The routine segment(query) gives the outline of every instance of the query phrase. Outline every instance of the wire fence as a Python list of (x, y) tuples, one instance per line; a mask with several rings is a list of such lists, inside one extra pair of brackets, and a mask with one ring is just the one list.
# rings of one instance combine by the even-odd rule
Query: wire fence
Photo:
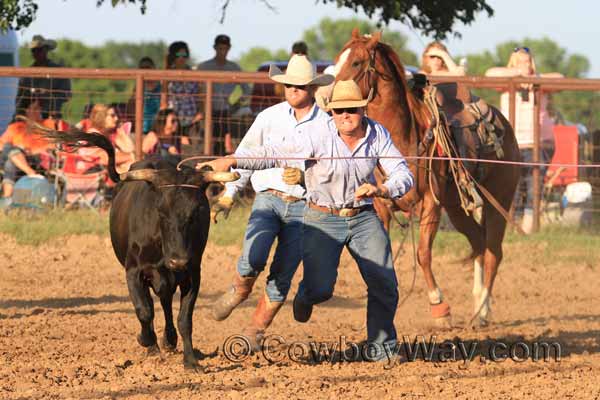
[[(203, 155), (207, 156), (220, 155), (233, 152), (258, 113), (264, 109), (283, 100), (283, 87), (270, 81), (266, 73), (118, 69), (34, 68), (0, 67), (0, 128), (4, 128), (15, 112), (15, 96), (28, 87), (18, 87), (21, 77), (46, 81), (44, 90), (38, 90), (37, 96), (51, 103), (57, 99), (64, 99), (54, 114), (72, 126), (88, 118), (92, 105), (100, 103), (110, 105), (117, 111), (121, 123), (130, 122), (137, 160), (143, 157), (142, 144), (144, 136), (153, 127), (154, 115), (158, 109), (167, 107), (176, 109), (181, 127), (176, 136), (188, 137), (181, 149), (184, 156)], [(531, 209), (524, 212), (525, 219), (530, 212), (532, 218), (532, 230), (537, 230), (544, 221), (560, 220), (569, 207), (575, 208), (576, 200), (584, 199), (578, 210), (580, 221), (590, 222), (589, 211), (600, 210), (600, 195), (600, 80), (580, 79), (453, 77), (429, 77), (433, 83), (458, 82), (489, 103), (502, 108), (512, 125), (519, 122), (517, 108), (530, 103), (533, 134), (533, 142), (527, 147), (531, 154), (527, 160), (534, 200)], [(551, 158), (546, 157), (544, 145), (545, 118), (552, 122), (555, 150)], [(70, 80), (71, 90), (53, 89), (57, 80)], [(587, 190), (582, 183), (588, 183), (592, 190), (589, 196), (579, 193)], [(580, 184), (575, 194), (570, 192), (576, 183)], [(544, 175), (546, 164), (551, 164)]]

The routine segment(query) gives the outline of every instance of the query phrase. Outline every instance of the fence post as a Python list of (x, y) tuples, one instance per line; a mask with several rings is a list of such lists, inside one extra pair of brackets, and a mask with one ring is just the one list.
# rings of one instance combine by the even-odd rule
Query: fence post
[(137, 73), (136, 78), (135, 108), (135, 150), (136, 160), (141, 160), (143, 155), (142, 154), (143, 126), (143, 114), (144, 100), (143, 96), (144, 90), (144, 80), (143, 75)]
[(206, 81), (206, 91), (205, 108), (204, 112), (205, 116), (205, 125), (204, 129), (205, 133), (204, 142), (204, 155), (212, 155), (212, 124), (212, 104), (213, 88), (212, 81)]
[(513, 130), (516, 129), (515, 125), (516, 117), (516, 92), (515, 85), (513, 79), (510, 80), (509, 89), (509, 122), (513, 128)]
[[(534, 117), (533, 125), (534, 129), (533, 158), (534, 163), (540, 163), (540, 128), (541, 130), (540, 122), (541, 104), (543, 93), (542, 89), (537, 85), (533, 85), (534, 99), (534, 112), (533, 119)], [(533, 232), (538, 232), (540, 228), (540, 214), (541, 196), (540, 185), (541, 181), (540, 166), (536, 164), (533, 168), (533, 186), (532, 190), (533, 198), (533, 224), (532, 228)]]

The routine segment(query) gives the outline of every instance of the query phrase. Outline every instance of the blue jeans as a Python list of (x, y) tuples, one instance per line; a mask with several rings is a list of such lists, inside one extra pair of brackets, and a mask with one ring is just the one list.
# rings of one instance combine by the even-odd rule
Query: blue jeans
[(267, 279), (266, 292), (270, 300), (274, 302), (283, 302), (288, 294), (293, 276), (302, 258), (302, 229), (305, 201), (287, 202), (270, 193), (262, 192), (257, 193), (248, 223), (243, 246), (243, 250), (237, 266), (239, 274), (244, 277), (257, 276), (265, 267), (273, 242), (277, 238), (277, 246)]
[(315, 210), (307, 207), (304, 220), (304, 245), (303, 257), (304, 275), (298, 291), (297, 300), (305, 304), (316, 304), (326, 301), (332, 297), (337, 276), (337, 271), (342, 250), (346, 246), (353, 258), (357, 263), (362, 277), (367, 285), (368, 300), (367, 305), (367, 325), (368, 343), (395, 346), (397, 337), (393, 322), (398, 302), (397, 280), (394, 268), (389, 237), (385, 231), (381, 222), (372, 208), (361, 212), (353, 217), (342, 217)]
[[(4, 146), (2, 152), (2, 159), (4, 171), (3, 182), (5, 183), (14, 185), (18, 178), (26, 174), (16, 166), (11, 159), (12, 156), (21, 153), (25, 154), (25, 152), (20, 148), (11, 145), (7, 143)], [(40, 157), (36, 155), (34, 157), (33, 155), (29, 156), (26, 155), (26, 159), (29, 165), (34, 169), (38, 170), (40, 162)]]

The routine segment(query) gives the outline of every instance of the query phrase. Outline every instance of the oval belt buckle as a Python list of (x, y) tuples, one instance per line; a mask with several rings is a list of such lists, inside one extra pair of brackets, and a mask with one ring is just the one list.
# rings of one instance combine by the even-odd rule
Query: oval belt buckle
[(339, 215), (342, 217), (347, 217), (351, 216), (352, 211), (351, 209), (343, 208), (341, 209), (340, 210)]

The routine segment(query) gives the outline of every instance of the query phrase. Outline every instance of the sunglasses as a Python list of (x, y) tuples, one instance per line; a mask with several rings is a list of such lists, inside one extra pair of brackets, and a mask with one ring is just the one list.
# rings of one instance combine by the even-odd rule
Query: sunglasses
[(180, 58), (188, 58), (189, 56), (187, 52), (177, 52), (176, 54), (175, 52), (175, 57)]
[(352, 114), (356, 114), (358, 111), (358, 107), (349, 107), (345, 108), (340, 108), (332, 109), (333, 113), (339, 115), (345, 113)]
[(517, 52), (521, 50), (522, 50), (527, 53), (531, 52), (529, 51), (531, 50), (527, 47), (515, 47), (513, 51), (513, 52)]
[(295, 88), (299, 90), (306, 90), (306, 85), (300, 85), (284, 84), (285, 88), (289, 89), (290, 88)]

